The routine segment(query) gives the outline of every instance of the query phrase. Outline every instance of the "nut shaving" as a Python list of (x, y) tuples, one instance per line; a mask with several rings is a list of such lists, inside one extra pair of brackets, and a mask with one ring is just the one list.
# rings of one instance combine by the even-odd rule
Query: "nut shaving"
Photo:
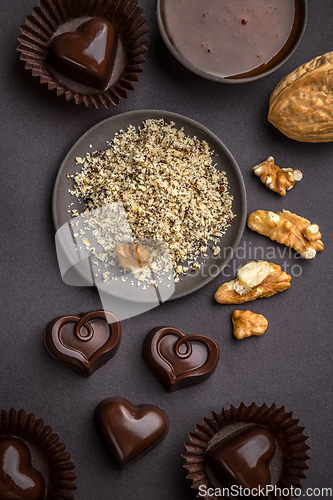
[[(158, 240), (166, 243), (172, 260), (175, 282), (179, 276), (179, 270), (184, 275), (189, 268), (198, 269), (197, 261), (202, 254), (200, 248), (214, 245), (214, 255), (218, 253), (218, 243), (235, 216), (232, 212), (232, 198), (228, 192), (228, 183), (225, 173), (217, 170), (212, 160), (213, 153), (206, 142), (185, 135), (184, 131), (175, 129), (173, 122), (167, 123), (162, 119), (148, 119), (137, 130), (131, 124), (126, 131), (120, 129), (109, 144), (109, 149), (101, 152), (88, 153), (85, 158), (76, 158), (77, 164), (82, 166), (82, 170), (74, 175), (74, 189), (68, 191), (85, 202), (85, 213), (113, 203), (121, 203), (124, 207), (133, 238), (124, 240), (118, 239), (117, 243), (139, 244), (143, 240)], [(93, 218), (89, 222), (94, 235), (101, 245), (109, 263), (115, 258), (114, 245), (106, 236), (108, 231), (100, 222), (94, 229)], [(191, 267), (179, 265), (188, 259), (192, 259)]]

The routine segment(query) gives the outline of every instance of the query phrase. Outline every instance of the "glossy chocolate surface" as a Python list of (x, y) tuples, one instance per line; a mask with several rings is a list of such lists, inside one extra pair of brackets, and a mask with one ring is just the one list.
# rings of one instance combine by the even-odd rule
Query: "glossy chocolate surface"
[(77, 31), (63, 33), (54, 38), (51, 43), (49, 49), (48, 60), (52, 67), (60, 73), (82, 84), (99, 89), (105, 89), (109, 82), (114, 64), (117, 44), (117, 34), (113, 26), (109, 21), (99, 18), (95, 18), (81, 25)]
[(163, 439), (168, 431), (169, 425), (168, 417), (161, 409), (156, 406), (148, 404), (134, 405), (124, 398), (118, 397), (112, 397), (104, 400), (96, 407), (94, 415), (95, 424), (102, 440), (106, 447), (109, 451), (113, 462), (116, 467), (121, 469), (137, 460), (150, 450)]
[(44, 337), (45, 345), (50, 354), (64, 365), (73, 369), (84, 376), (88, 377), (99, 368), (112, 358), (117, 351), (119, 347), (121, 339), (121, 327), (120, 323), (114, 314), (110, 312), (102, 310), (99, 310), (88, 313), (81, 313), (78, 315), (70, 315), (57, 318), (50, 322), (45, 331)]
[(253, 489), (252, 488), (264, 487), (270, 484), (271, 478), (269, 467), (269, 463), (273, 456), (276, 448), (275, 441), (270, 432), (263, 427), (255, 425), (240, 430), (223, 439), (210, 448), (205, 455), (205, 459), (219, 481), (224, 485), (235, 485)]
[(186, 335), (177, 329), (172, 327), (157, 327), (150, 331), (146, 337), (143, 346), (143, 354), (150, 369), (160, 381), (166, 390), (170, 392), (183, 388), (192, 386), (202, 382), (209, 378), (215, 369), (219, 360), (219, 349), (216, 343), (208, 337), (201, 335)]
[(0, 500), (7, 500), (13, 499), (22, 500), (43, 500), (45, 495), (45, 482), (41, 474), (31, 465), (31, 455), (28, 447), (23, 441), (15, 437), (2, 437), (0, 440)]
[(253, 76), (266, 71), (281, 61), (292, 48), (297, 38), (300, 23), (299, 0), (252, 0), (251, 2), (243, 0), (182, 0), (162, 0), (163, 21), (170, 41), (178, 53), (194, 67), (208, 74), (226, 78), (231, 77), (241, 78)]

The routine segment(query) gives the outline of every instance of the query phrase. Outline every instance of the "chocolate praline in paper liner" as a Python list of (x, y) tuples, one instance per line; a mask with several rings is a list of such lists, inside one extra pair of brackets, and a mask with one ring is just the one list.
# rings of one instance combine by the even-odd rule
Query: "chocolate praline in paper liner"
[[(33, 76), (39, 77), (41, 83), (47, 83), (49, 90), (55, 89), (58, 96), (65, 95), (66, 100), (74, 99), (77, 104), (84, 102), (87, 107), (94, 105), (97, 109), (104, 105), (107, 109), (112, 105), (118, 105), (121, 99), (126, 99), (128, 91), (134, 90), (133, 83), (138, 81), (138, 73), (143, 71), (141, 64), (145, 62), (143, 54), (147, 51), (145, 44), (148, 40), (145, 35), (148, 31), (144, 24), (146, 19), (141, 15), (142, 9), (137, 6), (137, 0), (40, 0), (40, 6), (33, 8), (33, 14), (26, 17), (26, 23), (20, 27), (21, 34), (18, 38), (20, 44), (17, 49), (21, 54), (20, 59), (25, 61), (25, 68), (32, 71)], [(88, 20), (97, 17), (104, 18), (112, 23), (118, 34), (118, 45), (114, 67), (108, 87), (104, 91), (85, 86), (61, 75), (51, 68), (47, 60), (48, 47), (53, 36), (68, 31), (74, 31), (82, 24)]]
[(45, 500), (74, 500), (74, 496), (72, 492), (77, 488), (74, 482), (77, 476), (73, 471), (75, 465), (70, 461), (71, 455), (65, 451), (66, 445), (59, 441), (60, 438), (58, 434), (53, 434), (51, 425), (44, 425), (44, 420), (36, 418), (34, 414), (26, 414), (25, 410), (16, 411), (13, 407), (7, 413), (4, 409), (0, 413), (0, 437), (13, 436), (24, 440), (30, 449), (33, 458), (37, 455), (41, 457), (42, 465), (48, 469), (47, 476), (45, 479), (46, 489)]
[[(186, 477), (192, 481), (192, 488), (199, 490), (200, 485), (204, 485), (208, 488), (221, 487), (221, 484), (212, 484), (216, 479), (212, 473), (206, 465), (204, 457), (205, 453), (210, 446), (224, 437), (217, 434), (230, 434), (236, 431), (237, 426), (243, 427), (252, 424), (258, 424), (264, 426), (273, 436), (278, 444), (280, 458), (276, 456), (275, 474), (278, 474), (277, 479), (271, 483), (282, 490), (286, 488), (302, 488), (301, 479), (306, 477), (304, 472), (308, 467), (305, 462), (310, 458), (306, 453), (309, 448), (305, 443), (307, 439), (303, 432), (304, 428), (298, 425), (299, 420), (294, 419), (291, 412), (287, 413), (283, 406), (279, 409), (274, 403), (270, 408), (265, 404), (259, 407), (254, 403), (247, 407), (243, 403), (237, 408), (232, 406), (228, 409), (223, 408), (220, 414), (213, 412), (211, 418), (203, 418), (203, 425), (195, 425), (195, 432), (189, 432), (190, 442), (184, 444), (187, 452), (182, 455), (186, 460), (184, 467), (189, 471)], [(198, 493), (197, 498), (213, 500), (220, 500), (228, 497), (203, 496)], [(271, 493), (266, 498), (273, 500), (280, 498)], [(291, 496), (284, 496), (280, 497), (287, 500)]]

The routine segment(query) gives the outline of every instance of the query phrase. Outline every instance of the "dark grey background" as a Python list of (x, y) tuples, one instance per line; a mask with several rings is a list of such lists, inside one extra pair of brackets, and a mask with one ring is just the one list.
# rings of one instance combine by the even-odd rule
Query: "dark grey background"
[[(310, 1), (308, 29), (299, 50), (285, 66), (265, 79), (242, 85), (224, 85), (205, 80), (184, 69), (165, 49), (157, 29), (153, 0), (140, 0), (149, 28), (149, 48), (143, 73), (133, 92), (118, 107), (96, 110), (57, 97), (27, 72), (16, 51), (19, 28), (37, 0), (2, 0), (1, 19), (1, 95), (1, 259), (0, 409), (22, 408), (44, 419), (61, 437), (76, 464), (78, 500), (115, 498), (167, 500), (194, 499), (181, 457), (188, 432), (213, 410), (251, 402), (282, 405), (305, 425), (311, 457), (305, 487), (332, 487), (332, 311), (332, 224), (331, 220), (332, 166), (332, 144), (301, 144), (283, 137), (266, 120), (269, 96), (280, 79), (301, 64), (332, 49), (332, 0)], [(287, 265), (286, 271), (301, 271), (301, 276), (293, 278), (291, 289), (277, 296), (249, 304), (251, 311), (264, 313), (270, 326), (264, 336), (237, 341), (232, 335), (230, 316), (235, 307), (216, 304), (212, 296), (225, 277), (220, 276), (202, 289), (184, 298), (167, 303), (138, 317), (123, 322), (123, 339), (118, 355), (87, 380), (51, 358), (43, 345), (43, 331), (48, 322), (56, 316), (100, 308), (97, 290), (67, 286), (62, 282), (57, 265), (51, 209), (52, 189), (59, 165), (72, 144), (90, 127), (110, 115), (141, 108), (164, 109), (184, 114), (204, 124), (223, 140), (241, 167), (247, 187), (249, 212), (258, 209), (288, 209), (319, 224), (326, 247), (313, 261), (296, 260), (293, 253), (279, 254), (284, 248), (246, 229), (241, 245), (245, 250), (226, 271), (233, 275), (233, 268), (251, 259), (250, 250), (260, 247), (276, 251), (274, 262)], [(114, 469), (94, 429), (91, 415), (100, 400), (118, 394), (137, 404), (146, 402), (158, 404), (170, 417), (170, 431), (165, 440), (149, 454), (123, 472)], [(219, 343), (221, 358), (215, 374), (204, 384), (171, 394), (165, 392), (148, 368), (140, 353), (145, 334), (156, 325), (171, 325), (187, 333), (206, 334)], [(266, 189), (252, 173), (251, 167), (273, 154), (279, 166), (301, 169), (305, 177), (284, 199)]]

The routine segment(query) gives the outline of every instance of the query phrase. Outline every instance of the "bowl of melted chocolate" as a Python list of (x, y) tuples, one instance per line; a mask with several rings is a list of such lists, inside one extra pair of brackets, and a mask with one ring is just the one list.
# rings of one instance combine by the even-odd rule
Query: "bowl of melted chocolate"
[(305, 32), (308, 14), (307, 0), (157, 0), (157, 19), (162, 38), (173, 55), (186, 67), (196, 74), (211, 80), (229, 83), (239, 83), (251, 81), (268, 75), (283, 65), (295, 52), (300, 44)]

